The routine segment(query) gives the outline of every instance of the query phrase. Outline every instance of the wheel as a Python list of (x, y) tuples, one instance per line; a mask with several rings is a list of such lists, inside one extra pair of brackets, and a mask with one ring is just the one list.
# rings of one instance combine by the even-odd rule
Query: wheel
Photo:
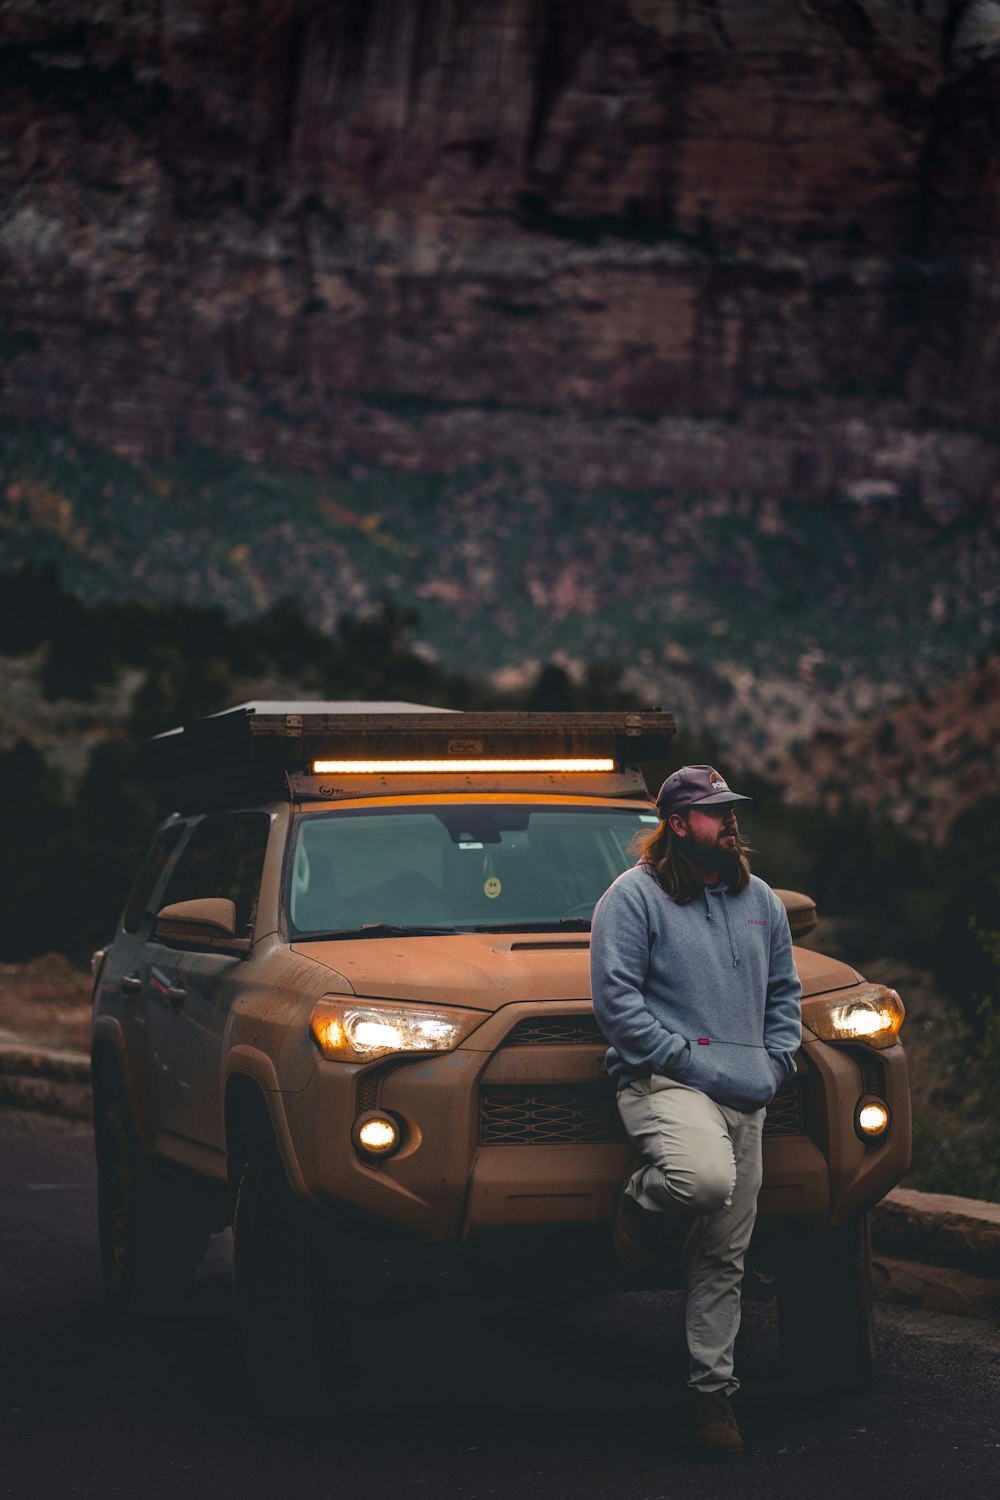
[(866, 1214), (849, 1224), (802, 1235), (786, 1250), (778, 1276), (778, 1315), (781, 1358), (786, 1376), (815, 1390), (849, 1389), (864, 1383), (874, 1366), (875, 1339), (869, 1219)]
[(208, 1231), (184, 1187), (161, 1176), (146, 1159), (139, 1144), (121, 1084), (99, 1091), (95, 1098), (95, 1136), (98, 1190), (98, 1225), (103, 1274), (108, 1294), (114, 1306), (134, 1313), (174, 1312), (187, 1293), (207, 1245)]
[(348, 1321), (336, 1305), (337, 1277), (326, 1274), (320, 1225), (313, 1223), (307, 1208), (291, 1193), (275, 1142), (256, 1142), (252, 1146), (238, 1145), (232, 1158), (233, 1212), (233, 1279), (236, 1316), (251, 1384), (260, 1406), (269, 1414), (282, 1419), (302, 1419), (329, 1410), (329, 1387), (348, 1375), (343, 1362), (350, 1345)]

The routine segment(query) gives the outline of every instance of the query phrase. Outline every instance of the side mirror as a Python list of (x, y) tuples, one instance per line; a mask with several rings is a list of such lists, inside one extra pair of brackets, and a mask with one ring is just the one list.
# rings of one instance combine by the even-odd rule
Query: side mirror
[(211, 943), (213, 939), (235, 941), (236, 927), (236, 915), (234, 902), (225, 898), (200, 898), (166, 905), (157, 915), (154, 931), (156, 937), (172, 941), (185, 941), (204, 944)]
[(774, 893), (782, 902), (786, 910), (793, 939), (805, 936), (816, 927), (818, 920), (816, 904), (812, 898), (802, 893), (775, 888)]

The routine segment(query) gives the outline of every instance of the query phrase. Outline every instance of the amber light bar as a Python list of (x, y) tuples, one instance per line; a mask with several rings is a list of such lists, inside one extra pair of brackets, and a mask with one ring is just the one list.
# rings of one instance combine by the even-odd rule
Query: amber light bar
[(550, 772), (610, 772), (616, 769), (616, 762), (610, 758), (454, 759), (444, 760), (315, 760), (312, 767), (313, 774), (339, 775), (366, 774), (477, 772), (493, 773)]

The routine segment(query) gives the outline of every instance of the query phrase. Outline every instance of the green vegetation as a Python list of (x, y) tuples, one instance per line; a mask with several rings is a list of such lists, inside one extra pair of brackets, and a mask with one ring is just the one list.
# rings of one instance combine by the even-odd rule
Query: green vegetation
[(759, 847), (753, 868), (773, 884), (807, 891), (816, 898), (821, 915), (837, 915), (835, 944), (821, 925), (819, 946), (865, 969), (888, 956), (930, 973), (948, 1004), (945, 1013), (907, 1022), (902, 1039), (910, 1048), (915, 1091), (913, 1160), (907, 1186), (1000, 1201), (1000, 891), (995, 872), (1000, 826), (1000, 798), (985, 799), (956, 820), (943, 847), (936, 847), (855, 809), (831, 817), (818, 808), (787, 808), (773, 789), (762, 783), (750, 787), (757, 799), (746, 821)]
[[(810, 656), (813, 689), (840, 693), (847, 708), (854, 685), (931, 684), (964, 669), (995, 639), (986, 598), (1000, 561), (1000, 521), (980, 514), (937, 523), (920, 512), (834, 503), (769, 505), (751, 495), (717, 498), (606, 487), (592, 493), (500, 463), (432, 476), (361, 464), (333, 466), (325, 476), (244, 461), (195, 447), (178, 448), (169, 460), (141, 466), (79, 443), (64, 431), (0, 418), (0, 571), (24, 561), (57, 566), (70, 594), (90, 605), (147, 602), (222, 609), (231, 620), (257, 619), (291, 594), (300, 612), (330, 633), (339, 614), (365, 615), (388, 594), (402, 611), (419, 611), (421, 637), (448, 670), (484, 674), (532, 656), (627, 664), (643, 654), (669, 687), (668, 647), (691, 654), (704, 677), (722, 660), (795, 684), (801, 659)], [(454, 404), (372, 391), (365, 398), (415, 420)]]
[(1000, 927), (1000, 908), (995, 881), (995, 850), (1000, 839), (1000, 798), (986, 798), (956, 819), (943, 846), (937, 847), (858, 808), (848, 808), (832, 816), (819, 807), (790, 807), (782, 802), (777, 788), (751, 777), (747, 782), (756, 799), (747, 821), (758, 850), (754, 870), (774, 885), (809, 891), (822, 914), (836, 915), (842, 955), (860, 967), (889, 954), (932, 973), (966, 1025), (973, 1023), (979, 996), (988, 990), (994, 979), (991, 956), (979, 938), (979, 930)]
[(991, 971), (988, 988), (977, 995), (973, 1015), (967, 1016), (955, 1005), (941, 1019), (926, 1021), (922, 1040), (932, 1049), (937, 1062), (936, 1081), (929, 1107), (914, 1110), (914, 1159), (909, 1181), (915, 1188), (1000, 1202), (1000, 929), (986, 931), (973, 921), (969, 926)]

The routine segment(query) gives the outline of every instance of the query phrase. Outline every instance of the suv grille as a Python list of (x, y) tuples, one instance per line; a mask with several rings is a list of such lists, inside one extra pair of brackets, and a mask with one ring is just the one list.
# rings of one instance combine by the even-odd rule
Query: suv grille
[(595, 1019), (588, 1015), (535, 1017), (520, 1021), (505, 1039), (504, 1046), (518, 1046), (552, 1044), (594, 1044), (607, 1045)]
[[(570, 1085), (485, 1086), (480, 1093), (480, 1145), (583, 1144), (619, 1144), (627, 1139), (618, 1114), (614, 1091), (608, 1083)], [(795, 1078), (784, 1085), (769, 1106), (764, 1125), (764, 1135), (802, 1135), (801, 1091)]]
[(519, 1144), (548, 1144), (619, 1143), (626, 1139), (617, 1110), (614, 1093), (605, 1083), (568, 1086), (537, 1085), (485, 1087), (481, 1093), (480, 1122), (480, 1145)]
[(802, 1090), (798, 1079), (794, 1076), (781, 1087), (767, 1108), (763, 1131), (764, 1136), (775, 1135), (803, 1135)]

